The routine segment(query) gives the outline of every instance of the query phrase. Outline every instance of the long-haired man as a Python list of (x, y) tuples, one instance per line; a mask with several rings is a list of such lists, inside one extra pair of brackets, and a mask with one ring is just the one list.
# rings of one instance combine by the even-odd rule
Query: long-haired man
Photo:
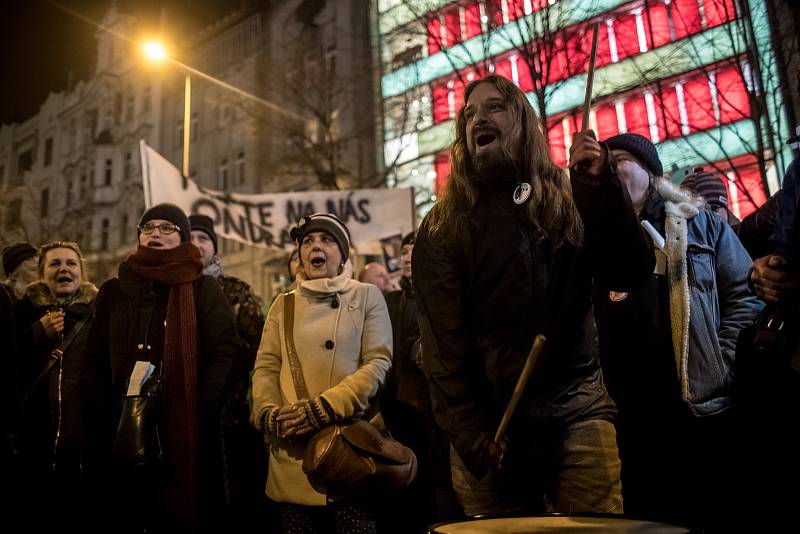
[[(615, 171), (606, 167), (607, 149), (596, 142), (593, 132), (581, 132), (573, 140), (573, 161), (582, 170), (573, 172), (572, 181), (552, 160), (536, 114), (522, 91), (503, 77), (491, 76), (471, 83), (465, 90), (465, 105), (457, 115), (451, 154), (451, 173), (444, 195), (421, 224), (412, 261), (419, 306), (424, 366), (430, 385), (435, 419), (452, 443), (452, 481), (467, 515), (544, 511), (577, 512), (622, 512), (618, 454), (613, 423), (615, 409), (606, 392), (597, 358), (596, 332), (591, 306), (592, 282), (621, 292), (642, 284), (653, 271), (654, 256)], [(547, 336), (545, 348), (512, 419), (505, 440), (495, 444), (493, 438), (536, 333)]]

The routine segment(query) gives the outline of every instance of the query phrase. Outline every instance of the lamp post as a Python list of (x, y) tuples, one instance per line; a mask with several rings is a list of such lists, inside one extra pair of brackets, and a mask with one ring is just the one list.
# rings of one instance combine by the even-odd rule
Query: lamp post
[[(184, 92), (184, 115), (183, 138), (183, 161), (182, 172), (185, 178), (189, 178), (189, 158), (190, 138), (191, 116), (191, 79), (188, 73), (185, 75)], [(145, 57), (152, 62), (156, 63), (160, 63), (167, 59), (167, 53), (165, 48), (161, 43), (154, 41), (149, 41), (143, 44), (143, 49)]]

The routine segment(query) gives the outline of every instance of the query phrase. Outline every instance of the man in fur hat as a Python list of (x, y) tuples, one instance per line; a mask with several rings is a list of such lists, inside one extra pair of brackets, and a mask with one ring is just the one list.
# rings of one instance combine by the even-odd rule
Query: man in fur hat
[(648, 283), (638, 290), (625, 293), (596, 289), (593, 299), (600, 344), (601, 363), (608, 388), (619, 409), (617, 426), (621, 458), (625, 512), (635, 516), (684, 523), (702, 528), (717, 526), (725, 507), (731, 506), (729, 495), (731, 470), (733, 361), (739, 330), (751, 323), (761, 306), (746, 284), (752, 262), (732, 229), (720, 216), (703, 207), (703, 201), (662, 177), (662, 165), (653, 142), (638, 134), (624, 133), (607, 139), (604, 144), (610, 152), (609, 166), (615, 167), (638, 216), (653, 238), (657, 265)]

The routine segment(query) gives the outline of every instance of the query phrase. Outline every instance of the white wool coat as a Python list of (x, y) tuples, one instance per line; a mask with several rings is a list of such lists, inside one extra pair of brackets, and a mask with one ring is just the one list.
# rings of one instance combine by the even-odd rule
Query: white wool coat
[[(301, 281), (295, 294), (294, 341), (310, 397), (323, 397), (333, 410), (337, 421), (361, 414), (374, 402), (391, 366), (392, 356), (392, 330), (385, 300), (376, 286), (350, 279), (351, 269), (348, 262), (345, 272), (335, 278)], [(256, 427), (264, 431), (264, 415), (269, 408), (283, 406), (298, 401), (287, 356), (284, 323), (284, 305), (288, 294), (280, 294), (271, 307), (264, 328), (252, 378), (253, 405), (252, 419)], [(315, 491), (302, 471), (302, 461), (306, 440), (288, 441), (274, 435), (269, 435), (269, 466), (266, 494), (271, 500), (304, 505), (326, 505), (326, 495)], [(336, 309), (330, 305), (335, 293), (341, 303)], [(326, 349), (326, 341), (333, 341), (333, 348)]]

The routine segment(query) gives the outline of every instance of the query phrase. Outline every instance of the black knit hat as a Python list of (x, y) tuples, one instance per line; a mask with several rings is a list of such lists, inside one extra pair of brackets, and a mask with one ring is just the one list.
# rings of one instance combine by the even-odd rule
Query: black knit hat
[(7, 246), (2, 249), (2, 260), (3, 268), (7, 277), (11, 275), (23, 262), (38, 255), (38, 249), (27, 242), (17, 242)]
[(191, 214), (189, 217), (192, 231), (201, 231), (207, 234), (213, 243), (214, 248), (214, 252), (216, 255), (218, 248), (218, 240), (214, 228), (213, 220), (208, 216), (201, 214)]
[(718, 175), (704, 171), (702, 167), (696, 167), (694, 173), (686, 177), (681, 184), (681, 186), (702, 197), (713, 210), (721, 207), (728, 208), (728, 194), (726, 185)]
[(291, 230), (290, 237), (297, 242), (298, 246), (301, 245), (303, 239), (308, 233), (317, 231), (326, 233), (332, 237), (337, 243), (340, 249), (342, 256), (342, 261), (345, 262), (349, 258), (350, 240), (350, 234), (348, 228), (339, 218), (332, 214), (324, 213), (317, 213), (301, 218), (298, 222), (296, 227)]
[(663, 175), (663, 167), (656, 149), (653, 143), (648, 139), (640, 134), (630, 133), (623, 133), (607, 139), (605, 142), (610, 151), (617, 149), (627, 151), (637, 159), (640, 163), (657, 177)]
[(141, 231), (142, 225), (151, 220), (158, 219), (169, 221), (179, 227), (179, 232), (182, 242), (191, 242), (190, 224), (189, 220), (181, 208), (173, 204), (167, 203), (162, 203), (152, 207), (145, 212), (140, 219), (137, 228), (137, 239)]

